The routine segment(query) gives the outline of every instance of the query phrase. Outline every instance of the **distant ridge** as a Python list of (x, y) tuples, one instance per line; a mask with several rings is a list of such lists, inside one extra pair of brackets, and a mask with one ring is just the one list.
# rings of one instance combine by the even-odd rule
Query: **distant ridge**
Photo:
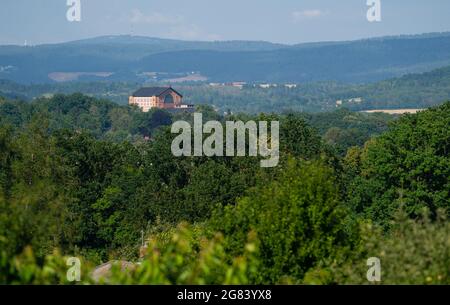
[(53, 82), (49, 75), (78, 75), (67, 79), (85, 80), (126, 81), (147, 82), (168, 79), (187, 79), (194, 73), (211, 82), (231, 82), (235, 81), (258, 82), (284, 82), (337, 81), (358, 83), (371, 82), (404, 75), (410, 73), (419, 73), (450, 65), (450, 32), (413, 35), (387, 36), (352, 41), (318, 42), (291, 45), (277, 44), (261, 41), (186, 41), (127, 35), (98, 37), (64, 43), (35, 46), (0, 46), (0, 79), (8, 79), (23, 83), (38, 82)]
[[(71, 44), (87, 44), (120, 43), (162, 43), (166, 42), (175, 43), (198, 44), (225, 44), (242, 43), (260, 45), (270, 45), (285, 48), (303, 46), (338, 44), (355, 42), (369, 40), (403, 39), (423, 39), (450, 36), (450, 31), (446, 31), (444, 32), (435, 32), (415, 34), (406, 34), (394, 35), (376, 36), (372, 37), (348, 40), (336, 40), (320, 41), (296, 43), (292, 44), (282, 43), (278, 43), (262, 40), (213, 40), (209, 41), (203, 40), (185, 40), (177, 39), (125, 34), (121, 35), (106, 35), (69, 41), (54, 43), (37, 44), (33, 47), (45, 46), (49, 46)], [(10, 46), (25, 47), (27, 46), (19, 45), (10, 44), (6, 45), (0, 45), (0, 48), (4, 46)]]

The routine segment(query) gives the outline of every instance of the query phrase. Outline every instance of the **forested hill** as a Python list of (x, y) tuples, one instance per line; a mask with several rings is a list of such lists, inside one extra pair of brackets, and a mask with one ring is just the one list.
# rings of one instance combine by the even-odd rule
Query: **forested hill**
[(379, 108), (425, 108), (435, 105), (441, 101), (450, 99), (450, 67), (446, 67), (420, 74), (409, 74), (399, 78), (391, 79), (368, 85), (362, 86), (359, 95), (364, 97), (369, 105), (365, 105), (365, 108), (370, 108), (374, 109)]
[(294, 45), (294, 46), (275, 44), (264, 42), (237, 41), (223, 42), (191, 42), (129, 36), (109, 36), (61, 44), (34, 46), (0, 46), (0, 78), (23, 82), (50, 82), (54, 80), (65, 80), (66, 73), (83, 73), (74, 77), (81, 79), (92, 79), (138, 81), (153, 79), (161, 80), (188, 76), (193, 72), (211, 81), (284, 82), (302, 82), (332, 80), (350, 82), (370, 82), (403, 75), (407, 73), (427, 71), (450, 64), (450, 34), (445, 33), (430, 35), (391, 37), (345, 42), (330, 42)]

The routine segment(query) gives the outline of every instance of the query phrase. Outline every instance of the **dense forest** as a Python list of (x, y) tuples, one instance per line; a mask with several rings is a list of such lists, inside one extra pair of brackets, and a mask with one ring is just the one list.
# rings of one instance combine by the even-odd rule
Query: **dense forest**
[[(114, 267), (110, 276), (99, 281), (110, 283), (137, 284), (327, 284), (366, 283), (367, 259), (374, 256), (381, 259), (384, 284), (450, 284), (450, 156), (450, 101), (416, 114), (397, 117), (381, 114), (365, 114), (343, 109), (328, 113), (308, 114), (301, 112), (221, 115), (208, 106), (197, 106), (204, 118), (222, 121), (243, 120), (280, 120), (280, 165), (274, 168), (261, 168), (257, 157), (174, 157), (171, 152), (170, 124), (178, 119), (192, 120), (192, 114), (180, 113), (175, 115), (159, 110), (143, 113), (137, 109), (79, 94), (40, 98), (30, 103), (0, 98), (0, 283), (44, 284), (67, 283), (65, 257), (78, 256), (83, 260), (83, 283), (95, 283), (89, 276), (94, 266), (113, 260), (141, 261), (126, 272)], [(144, 258), (138, 258), (143, 235), (148, 240)]]
[[(189, 120), (189, 116), (183, 113), (173, 114), (157, 109), (144, 113), (137, 108), (126, 106), (122, 106), (104, 99), (98, 99), (79, 94), (65, 95), (58, 94), (50, 98), (39, 98), (29, 103), (19, 100), (9, 100), (0, 98), (0, 125), (9, 125), (15, 128), (24, 128), (34, 119), (45, 119), (50, 132), (65, 129), (84, 131), (98, 139), (116, 142), (126, 141), (133, 142), (139, 142), (154, 135), (158, 127), (170, 125), (174, 121), (180, 119)], [(367, 113), (353, 112), (345, 108), (331, 112), (313, 113), (295, 112), (296, 116), (300, 117), (316, 129), (319, 134), (324, 137), (325, 142), (333, 145), (335, 149), (344, 152), (351, 146), (362, 145), (372, 136), (379, 134), (387, 129), (389, 123), (395, 117), (381, 113)], [(219, 115), (211, 106), (203, 105), (197, 105), (197, 109), (201, 111), (205, 118), (222, 120), (231, 117), (247, 120), (253, 119), (253, 115), (246, 115), (242, 113), (235, 115)]]

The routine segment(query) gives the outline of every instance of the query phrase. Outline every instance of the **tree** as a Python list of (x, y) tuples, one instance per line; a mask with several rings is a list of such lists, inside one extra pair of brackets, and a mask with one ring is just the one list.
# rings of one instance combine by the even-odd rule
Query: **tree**
[(219, 230), (226, 236), (227, 244), (227, 250), (233, 255), (239, 254), (248, 232), (253, 231), (257, 234), (260, 244), (260, 255), (261, 265), (258, 278), (254, 282), (267, 283), (280, 283), (288, 278), (292, 281), (298, 281), (302, 279), (306, 271), (326, 257), (332, 256), (337, 249), (350, 241), (345, 231), (345, 220), (346, 216), (340, 200), (333, 171), (319, 161), (309, 162), (296, 162), (291, 160), (284, 170), (284, 174), (275, 181), (263, 183), (249, 192), (247, 196), (241, 199), (235, 207), (231, 206), (226, 207), (223, 212), (217, 212), (211, 222), (213, 230)]
[(369, 142), (360, 157), (360, 174), (356, 176), (349, 188), (349, 196), (350, 206), (359, 214), (387, 226), (393, 215), (400, 205), (404, 204), (406, 211), (410, 217), (418, 217), (426, 207), (435, 216), (438, 208), (448, 209), (450, 214), (450, 128), (450, 101), (443, 105), (417, 114), (404, 116), (394, 123), (388, 132)]

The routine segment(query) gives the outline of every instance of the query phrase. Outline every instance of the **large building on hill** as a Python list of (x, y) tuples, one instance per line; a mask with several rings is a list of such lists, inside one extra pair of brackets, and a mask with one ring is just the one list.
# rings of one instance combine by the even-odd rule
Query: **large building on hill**
[(129, 98), (129, 105), (136, 105), (141, 108), (143, 112), (147, 112), (151, 109), (154, 108), (172, 110), (190, 110), (194, 109), (194, 105), (187, 105), (182, 103), (183, 96), (178, 92), (171, 87), (146, 87), (138, 90), (132, 94)]

